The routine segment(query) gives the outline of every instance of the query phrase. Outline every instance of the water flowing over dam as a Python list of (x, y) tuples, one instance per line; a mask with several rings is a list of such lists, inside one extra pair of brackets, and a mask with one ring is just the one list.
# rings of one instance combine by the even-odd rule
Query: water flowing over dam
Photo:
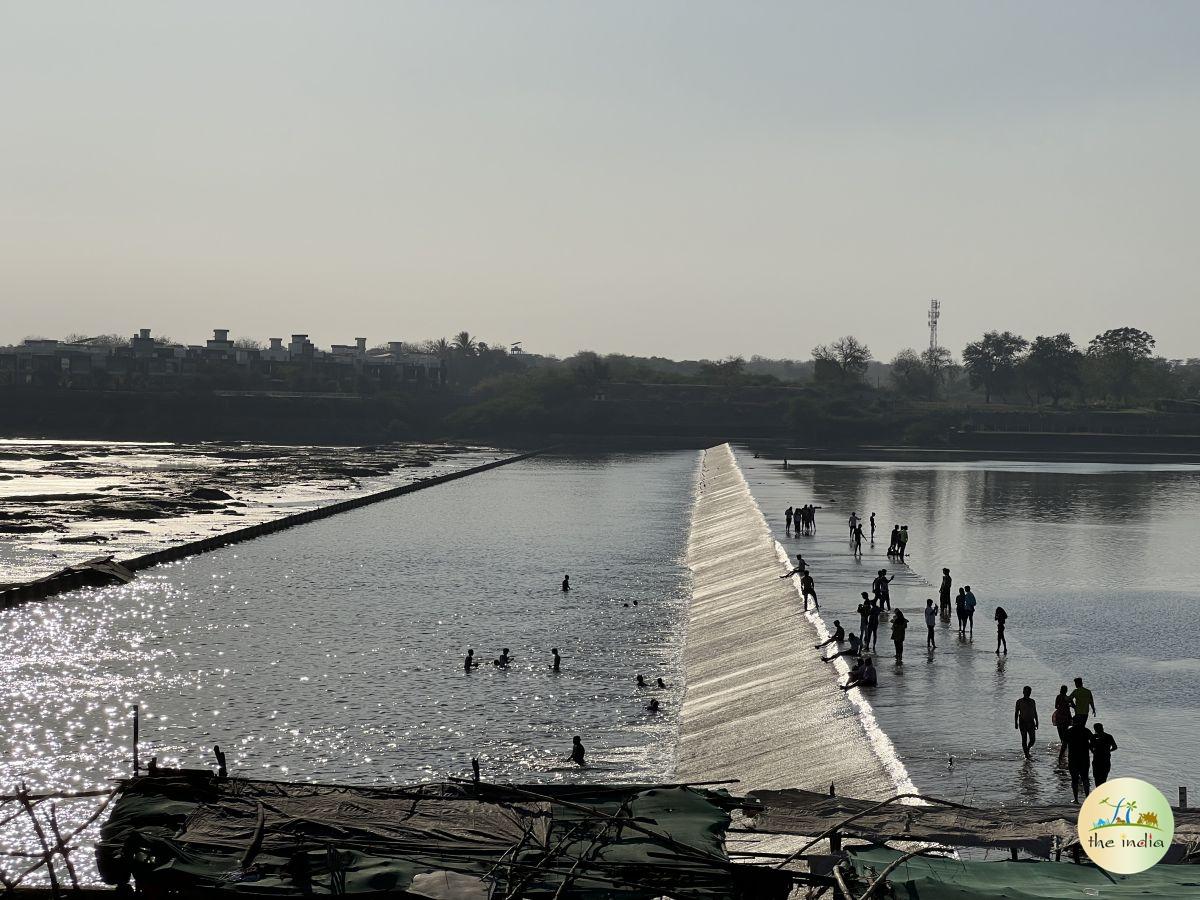
[(688, 562), (694, 577), (684, 661), (687, 678), (676, 770), (681, 780), (740, 779), (739, 790), (794, 787), (824, 792), (833, 783), (839, 793), (868, 798), (884, 798), (914, 788), (886, 735), (877, 727), (868, 702), (855, 690), (847, 697), (837, 688), (837, 677), (847, 671), (841, 659), (826, 665), (812, 646), (829, 635), (818, 613), (806, 613), (792, 579), (780, 579), (786, 558), (774, 539), (728, 444), (704, 450), (688, 545)]

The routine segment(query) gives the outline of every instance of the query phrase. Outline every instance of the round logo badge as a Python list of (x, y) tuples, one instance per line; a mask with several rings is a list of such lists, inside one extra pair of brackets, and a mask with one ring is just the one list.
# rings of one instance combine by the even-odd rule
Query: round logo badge
[(1088, 856), (1097, 866), (1116, 874), (1134, 874), (1148, 869), (1161, 860), (1170, 846), (1174, 832), (1173, 813), (1164, 795), (1152, 785), (1139, 779), (1125, 777), (1107, 781), (1094, 789), (1080, 807), (1077, 826), (1080, 841)]

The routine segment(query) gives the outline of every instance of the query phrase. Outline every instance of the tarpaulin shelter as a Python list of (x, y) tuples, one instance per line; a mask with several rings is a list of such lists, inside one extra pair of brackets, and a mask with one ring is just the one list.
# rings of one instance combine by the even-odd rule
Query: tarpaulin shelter
[(515, 786), (454, 782), (380, 788), (215, 778), (203, 771), (180, 771), (125, 781), (97, 847), (100, 872), (108, 883), (121, 884), (135, 878), (139, 889), (211, 896), (216, 894), (282, 897), (321, 894), (484, 900), (491, 897), (568, 898), (786, 898), (792, 880), (786, 872), (731, 863), (723, 847), (731, 810), (743, 804), (721, 792), (683, 786)]

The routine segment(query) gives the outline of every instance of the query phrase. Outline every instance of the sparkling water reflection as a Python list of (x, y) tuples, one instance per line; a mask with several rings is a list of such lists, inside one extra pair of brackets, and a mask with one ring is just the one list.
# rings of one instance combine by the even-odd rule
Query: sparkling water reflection
[[(578, 777), (565, 760), (574, 733), (587, 744), (593, 780), (666, 779), (673, 770), (677, 711), (683, 688), (679, 660), (690, 580), (683, 558), (696, 463), (695, 453), (538, 458), (151, 571), (132, 584), (0, 612), (0, 669), (5, 687), (0, 703), (0, 787), (90, 788), (129, 771), (129, 703), (142, 704), (142, 761), (156, 755), (162, 765), (210, 765), (210, 745), (221, 743), (234, 774), (328, 781), (401, 782), (469, 773), (471, 756), (479, 756), (487, 777), (556, 780)], [(467, 646), (488, 662), (506, 645), (516, 660), (508, 671), (486, 665), (467, 677), (460, 662)], [(637, 672), (666, 679), (668, 690), (639, 691), (633, 681)], [(563, 654), (562, 674), (549, 671), (551, 646)], [(653, 717), (642, 709), (653, 695), (664, 711)], [(572, 575), (569, 595), (558, 589), (564, 571)]]

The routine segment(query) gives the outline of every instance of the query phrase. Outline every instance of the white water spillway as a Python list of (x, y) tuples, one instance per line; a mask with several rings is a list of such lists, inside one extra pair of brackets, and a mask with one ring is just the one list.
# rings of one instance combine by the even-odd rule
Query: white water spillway
[(885, 798), (914, 788), (888, 737), (877, 727), (868, 700), (857, 691), (840, 692), (836, 679), (847, 670), (839, 661), (827, 665), (813, 645), (829, 636), (819, 615), (805, 612), (792, 579), (781, 579), (786, 561), (746, 483), (728, 444), (704, 450), (688, 545), (688, 562), (694, 576), (684, 662), (687, 678), (677, 762), (678, 778), (687, 781), (739, 778), (738, 791), (794, 787), (823, 792), (835, 785), (838, 793), (863, 798)]

